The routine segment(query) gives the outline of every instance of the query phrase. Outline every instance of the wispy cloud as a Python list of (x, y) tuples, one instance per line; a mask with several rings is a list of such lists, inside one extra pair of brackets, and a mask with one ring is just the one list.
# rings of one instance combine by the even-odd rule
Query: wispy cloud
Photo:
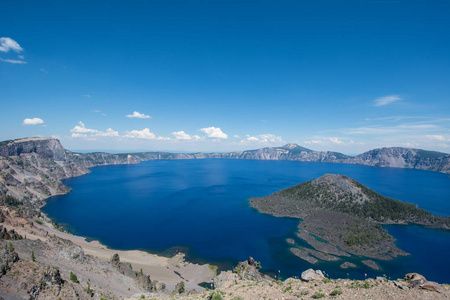
[(340, 137), (328, 137), (316, 136), (311, 140), (307, 140), (303, 142), (304, 144), (311, 145), (323, 145), (330, 146), (330, 145), (334, 146), (338, 145), (339, 146), (345, 146), (354, 145), (355, 143), (352, 139)]
[(208, 127), (206, 128), (202, 128), (198, 130), (202, 132), (206, 135), (206, 136), (210, 138), (227, 139), (228, 137), (229, 136), (220, 129), (221, 128), (212, 127)]
[(442, 135), (441, 135), (435, 134), (437, 135), (426, 135), (427, 138), (434, 140), (446, 142), (450, 141), (450, 138), (447, 138)]
[(0, 62), (1, 61), (14, 64), (27, 64), (27, 62), (22, 60), (6, 59), (0, 58)]
[(14, 40), (8, 37), (0, 37), (0, 51), (5, 52), (5, 53), (10, 51), (11, 50), (16, 51), (14, 52), (19, 52), (23, 51), (22, 47)]
[(379, 106), (383, 106), (399, 101), (403, 99), (398, 95), (390, 95), (386, 96), (380, 97), (374, 100), (374, 106), (378, 107)]
[[(0, 52), (8, 53), (11, 50), (17, 53), (19, 53), (24, 50), (23, 49), (16, 41), (8, 37), (0, 37)], [(0, 62), (1, 61), (14, 64), (25, 64), (28, 62), (24, 61), (24, 56), (22, 55), (18, 55), (18, 59), (0, 58)]]
[(332, 130), (341, 132), (345, 134), (354, 135), (375, 135), (392, 134), (410, 132), (425, 131), (432, 130), (436, 130), (440, 128), (436, 125), (430, 124), (402, 124), (395, 126), (383, 126), (381, 125), (365, 126), (353, 128), (347, 128), (339, 130)]
[(276, 144), (285, 143), (285, 142), (281, 136), (277, 136), (273, 134), (261, 134), (256, 136), (246, 135), (246, 138), (241, 140), (241, 143), (256, 142), (254, 143), (265, 144)]
[(101, 114), (101, 116), (108, 116), (100, 110), (95, 110), (92, 112)]
[(44, 121), (40, 118), (34, 117), (36, 118), (26, 118), (24, 119), (22, 124), (25, 125), (39, 125), (44, 124)]
[(40, 71), (45, 74), (48, 74), (48, 71), (46, 69), (42, 68), (41, 67)]
[(91, 98), (91, 95), (89, 94), (83, 94), (82, 96), (87, 98)]
[(134, 111), (133, 114), (126, 115), (127, 118), (132, 118), (147, 119), (152, 118), (148, 115), (147, 115), (140, 113), (136, 111)]

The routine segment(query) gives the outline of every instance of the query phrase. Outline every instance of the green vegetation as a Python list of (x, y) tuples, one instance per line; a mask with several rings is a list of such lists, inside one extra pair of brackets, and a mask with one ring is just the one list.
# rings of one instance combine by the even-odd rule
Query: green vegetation
[(214, 265), (208, 264), (208, 268), (213, 272), (214, 272), (215, 275), (217, 275), (217, 273), (218, 267)]
[(90, 284), (91, 283), (87, 282), (87, 287), (86, 291), (89, 296), (92, 297), (93, 297), (94, 293), (95, 292), (91, 289)]
[(317, 299), (324, 298), (325, 296), (325, 294), (317, 292), (312, 296), (313, 299)]
[(333, 290), (330, 294), (331, 296), (335, 296), (343, 294), (342, 293), (342, 291), (340, 290)]
[(223, 298), (224, 292), (220, 291), (215, 291), (210, 293), (209, 298), (211, 300), (222, 300)]
[(285, 293), (291, 290), (292, 290), (292, 286), (290, 286), (286, 287), (283, 291)]
[(32, 251), (31, 254), (31, 259), (34, 263), (36, 261), (34, 253), (34, 251)]
[(15, 249), (11, 242), (9, 242), (8, 245), (8, 249), (12, 251), (16, 250)]
[(23, 204), (23, 202), (18, 200), (15, 198), (11, 196), (5, 196), (0, 198), (0, 203), (9, 207), (18, 207)]
[(40, 225), (43, 225), (43, 222), (41, 220), (37, 219), (36, 218), (35, 222)]
[[(330, 187), (333, 183), (330, 184), (322, 182), (317, 184), (312, 181), (308, 181), (295, 186), (290, 187), (275, 193), (265, 198), (267, 203), (273, 203), (277, 202), (278, 207), (282, 205), (283, 210), (289, 212), (293, 212), (297, 211), (300, 203), (305, 205), (348, 214), (361, 219), (365, 219), (370, 218), (376, 222), (397, 221), (403, 221), (417, 223), (434, 223), (438, 221), (446, 223), (450, 225), (450, 219), (436, 216), (420, 208), (413, 204), (404, 202), (383, 196), (355, 181), (346, 177), (345, 178), (349, 183), (357, 188), (361, 192), (349, 191), (345, 191), (338, 188)], [(273, 209), (276, 213), (277, 207), (273, 205)], [(368, 201), (359, 201), (368, 198)]]
[(345, 244), (350, 246), (367, 245), (372, 245), (377, 243), (385, 239), (389, 239), (390, 237), (387, 231), (378, 224), (372, 224), (366, 221), (362, 220), (361, 219), (360, 224), (348, 228), (348, 234), (344, 236), (341, 236)]
[(180, 281), (179, 285), (178, 283), (178, 288), (177, 292), (180, 294), (184, 293), (185, 291), (185, 283), (182, 281)]
[(447, 155), (447, 154), (435, 151), (430, 151), (418, 149), (416, 149), (417, 152), (419, 156), (423, 159), (434, 159), (443, 157)]
[(70, 280), (75, 283), (79, 283), (77, 276), (71, 271), (70, 274)]

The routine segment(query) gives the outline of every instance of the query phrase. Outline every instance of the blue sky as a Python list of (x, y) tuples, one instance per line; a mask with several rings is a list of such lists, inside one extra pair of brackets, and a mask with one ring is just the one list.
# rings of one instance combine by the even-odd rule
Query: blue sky
[(195, 151), (232, 151), (295, 143), (316, 150), (330, 150), (353, 154), (380, 147), (399, 146), (450, 152), (450, 1), (330, 1), (68, 1), (37, 1), (3, 0), (0, 4), (0, 100), (3, 112), (0, 120), (0, 140), (32, 136), (53, 136), (59, 138), (65, 147), (72, 150), (140, 151), (145, 150)]

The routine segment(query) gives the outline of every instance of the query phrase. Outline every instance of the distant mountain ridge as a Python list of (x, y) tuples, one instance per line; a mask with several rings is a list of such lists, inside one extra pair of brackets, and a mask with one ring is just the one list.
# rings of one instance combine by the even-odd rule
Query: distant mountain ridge
[(440, 172), (450, 174), (450, 154), (423, 150), (397, 147), (389, 148), (374, 149), (354, 157), (348, 156), (338, 152), (326, 151), (316, 151), (294, 144), (288, 144), (281, 147), (269, 147), (251, 150), (223, 153), (185, 153), (151, 152), (128, 153), (112, 154), (100, 152), (88, 153), (76, 153), (65, 149), (56, 138), (25, 138), (0, 142), (0, 195), (10, 195), (20, 199), (33, 199), (39, 201), (54, 195), (67, 193), (70, 189), (63, 185), (60, 180), (89, 173), (89, 168), (103, 165), (126, 164), (134, 164), (149, 160), (164, 159), (208, 159), (212, 158), (231, 159), (280, 160), (314, 162), (342, 163), (384, 167), (397, 167), (419, 169)]

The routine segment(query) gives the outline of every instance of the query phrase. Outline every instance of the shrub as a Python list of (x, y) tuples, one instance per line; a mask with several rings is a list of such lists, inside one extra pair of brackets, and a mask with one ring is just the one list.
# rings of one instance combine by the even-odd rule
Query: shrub
[(70, 280), (75, 283), (79, 283), (77, 276), (71, 271), (70, 276)]
[(343, 294), (342, 293), (342, 291), (340, 290), (333, 290), (330, 294), (331, 296), (335, 296)]
[(317, 292), (313, 295), (314, 300), (315, 299), (324, 298), (325, 296), (325, 294)]

